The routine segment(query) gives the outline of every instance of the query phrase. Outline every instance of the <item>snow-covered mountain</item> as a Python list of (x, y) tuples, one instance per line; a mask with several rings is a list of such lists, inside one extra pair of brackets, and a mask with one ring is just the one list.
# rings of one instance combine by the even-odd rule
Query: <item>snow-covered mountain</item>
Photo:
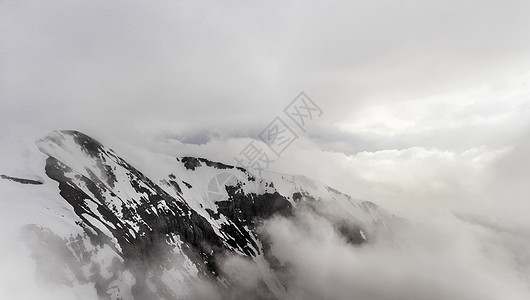
[(172, 172), (161, 178), (147, 177), (145, 172), (134, 167), (135, 161), (127, 162), (111, 149), (85, 134), (75, 131), (61, 131), (52, 133), (37, 142), (38, 149), (45, 154), (46, 160), (41, 167), (46, 172), (42, 177), (21, 178), (5, 173), (0, 180), (0, 188), (24, 194), (27, 202), (9, 203), (4, 194), (1, 213), (14, 219), (11, 225), (19, 228), (37, 263), (37, 272), (45, 274), (46, 280), (61, 285), (86, 284), (95, 286), (98, 297), (105, 299), (186, 299), (205, 281), (213, 283), (221, 290), (231, 290), (232, 278), (219, 266), (226, 255), (234, 255), (251, 261), (260, 270), (261, 278), (256, 290), (263, 299), (282, 299), (287, 287), (275, 271), (284, 267), (275, 257), (262, 228), (271, 217), (279, 215), (289, 218), (297, 209), (308, 209), (330, 219), (348, 243), (361, 244), (369, 241), (376, 224), (385, 227), (390, 216), (372, 203), (354, 199), (330, 187), (305, 177), (262, 171), (259, 178), (244, 169), (196, 157), (176, 157), (169, 162)]

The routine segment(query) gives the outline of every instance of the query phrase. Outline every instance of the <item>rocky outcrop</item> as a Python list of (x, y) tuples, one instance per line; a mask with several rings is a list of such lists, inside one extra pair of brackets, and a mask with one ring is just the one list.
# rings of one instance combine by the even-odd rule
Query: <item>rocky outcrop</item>
[(43, 184), (43, 182), (39, 180), (28, 179), (24, 178), (20, 178), (9, 176), (2, 174), (0, 175), (0, 179), (4, 179), (19, 183), (24, 184), (39, 185)]

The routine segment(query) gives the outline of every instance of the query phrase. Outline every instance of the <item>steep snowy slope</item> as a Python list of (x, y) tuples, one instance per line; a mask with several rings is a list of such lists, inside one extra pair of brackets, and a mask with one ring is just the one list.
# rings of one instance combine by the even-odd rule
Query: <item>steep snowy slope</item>
[[(215, 282), (222, 288), (230, 288), (230, 278), (219, 268), (219, 260), (228, 253), (248, 258), (256, 263), (262, 274), (262, 288), (267, 291), (265, 298), (282, 298), (285, 288), (274, 274), (276, 262), (260, 230), (266, 220), (277, 213), (288, 217), (300, 206), (311, 208), (323, 215), (333, 215), (335, 224), (348, 241), (359, 244), (366, 241), (373, 224), (384, 224), (388, 216), (371, 203), (356, 200), (325, 185), (301, 176), (287, 175), (264, 171), (258, 179), (244, 169), (193, 157), (173, 158), (170, 163), (171, 173), (163, 178), (149, 178), (108, 148), (82, 133), (74, 131), (61, 131), (52, 133), (37, 142), (38, 149), (46, 155), (44, 185), (31, 185), (31, 205), (26, 207), (20, 205), (9, 208), (8, 201), (2, 199), (2, 213), (18, 213), (29, 216), (15, 226), (24, 226), (23, 233), (29, 245), (40, 250), (33, 253), (42, 268), (52, 269), (55, 282), (75, 282), (94, 285), (99, 297), (115, 299), (183, 299), (203, 280)], [(0, 184), (18, 185), (15, 189), (27, 191), (30, 187), (3, 177)], [(38, 207), (33, 213), (20, 212), (26, 210), (35, 210), (31, 206)], [(55, 265), (49, 256), (63, 263)], [(319, 208), (321, 203), (327, 203), (325, 210)], [(43, 217), (43, 210), (48, 211), (49, 217)]]

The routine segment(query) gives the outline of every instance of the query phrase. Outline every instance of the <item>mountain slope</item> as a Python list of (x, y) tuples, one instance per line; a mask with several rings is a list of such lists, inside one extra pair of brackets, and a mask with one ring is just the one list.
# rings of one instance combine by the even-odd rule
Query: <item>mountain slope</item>
[(61, 283), (77, 282), (94, 285), (100, 298), (123, 299), (185, 299), (203, 281), (213, 282), (222, 289), (230, 289), (232, 279), (221, 269), (221, 260), (228, 255), (236, 255), (254, 262), (261, 272), (260, 295), (264, 298), (281, 298), (286, 288), (276, 276), (274, 270), (281, 267), (270, 250), (266, 237), (261, 234), (262, 225), (273, 215), (289, 216), (300, 207), (308, 208), (324, 216), (331, 216), (336, 227), (348, 242), (358, 244), (365, 242), (373, 225), (379, 223), (385, 224), (386, 214), (371, 203), (356, 200), (325, 185), (301, 176), (287, 175), (264, 171), (258, 179), (244, 169), (193, 157), (174, 158), (171, 163), (172, 172), (163, 178), (149, 178), (113, 151), (85, 134), (74, 131), (61, 131), (52, 133), (37, 142), (38, 147), (46, 156), (45, 173), (55, 184), (56, 201), (63, 199), (67, 213), (61, 214), (69, 225), (57, 231), (57, 224), (45, 221), (25, 226), (23, 232), (34, 253), (43, 274), (54, 274), (48, 279)]

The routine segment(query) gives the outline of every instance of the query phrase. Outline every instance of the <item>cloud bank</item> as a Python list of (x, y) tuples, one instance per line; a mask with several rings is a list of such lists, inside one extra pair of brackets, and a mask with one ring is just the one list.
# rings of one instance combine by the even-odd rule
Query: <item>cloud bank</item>
[[(268, 222), (265, 231), (271, 242), (271, 250), (283, 266), (277, 273), (286, 287), (285, 299), (367, 299), (374, 300), (407, 299), (527, 299), (530, 294), (530, 269), (529, 258), (530, 242), (516, 234), (472, 223), (450, 216), (419, 223), (413, 223), (398, 221), (370, 236), (367, 244), (353, 245), (338, 231), (332, 220), (310, 210), (301, 208), (293, 218), (278, 217)], [(259, 273), (246, 262), (232, 263), (227, 267), (238, 271), (240, 284), (258, 283)]]

